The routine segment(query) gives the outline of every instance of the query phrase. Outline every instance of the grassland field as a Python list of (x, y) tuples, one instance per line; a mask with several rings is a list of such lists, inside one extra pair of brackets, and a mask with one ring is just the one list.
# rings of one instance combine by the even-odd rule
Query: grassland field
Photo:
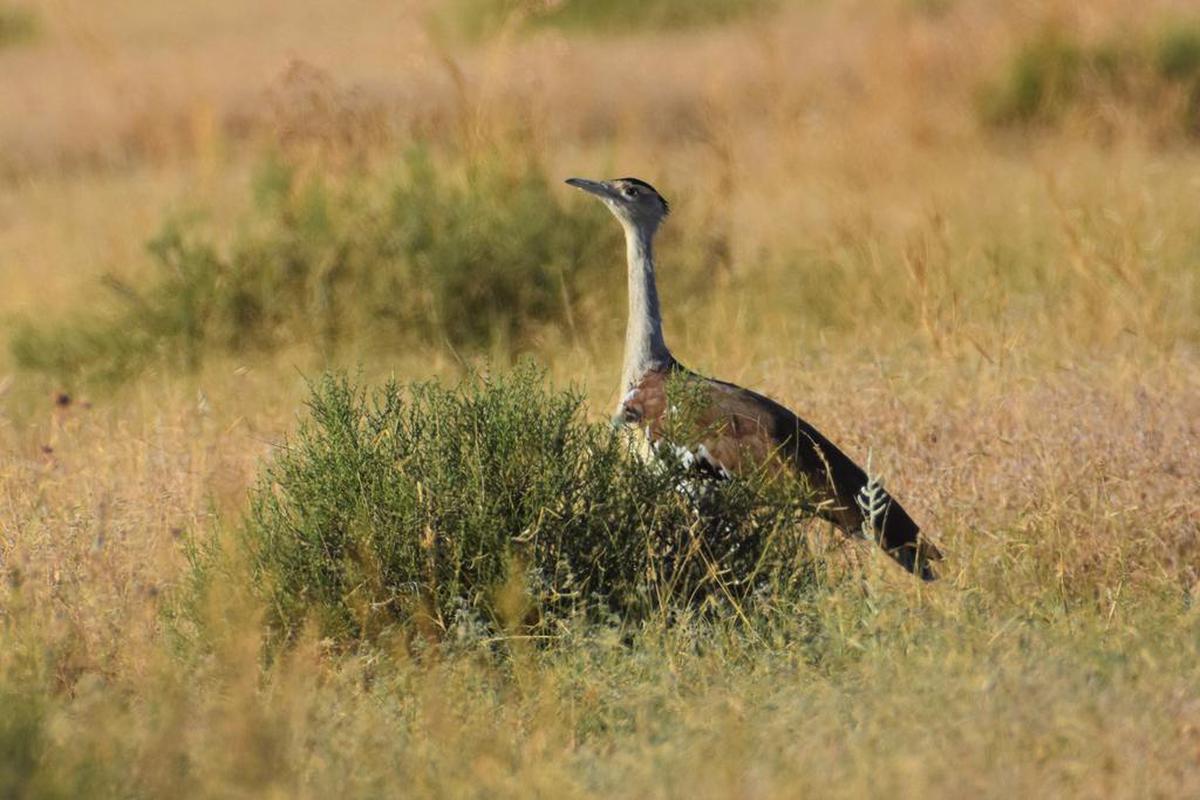
[[(0, 0), (0, 797), (1200, 797), (1200, 14), (1189, 2), (920, 0), (649, 1), (369, 0), (183, 4), (130, 0)], [(382, 512), (447, 519), (460, 495), (480, 503), (487, 472), (451, 472), (457, 450), (429, 433), (426, 467), (397, 466), (353, 402), (319, 439), (322, 375), (345, 375), (362, 388), (507, 375), (529, 360), (543, 371), (526, 426), (503, 401), (481, 429), (499, 443), (555, 444), (536, 409), (576, 391), (579, 432), (606, 420), (616, 399), (625, 312), (623, 251), (616, 223), (560, 182), (569, 175), (643, 177), (672, 201), (658, 256), (667, 341), (688, 366), (779, 398), (875, 470), (946, 554), (937, 583), (920, 584), (870, 548), (805, 521), (801, 588), (751, 603), (654, 605), (642, 616), (567, 614), (527, 625), (535, 591), (519, 577), (469, 585), (470, 614), (395, 605), (388, 571), (445, 531), (390, 524)], [(287, 536), (315, 519), (338, 531), (347, 553), (327, 558), (289, 549)], [(516, 518), (479, 513), (462, 528), (517, 540)], [(549, 457), (497, 486), (562, 475)], [(634, 509), (668, 501), (617, 481)], [(399, 474), (417, 494), (386, 494)], [(456, 581), (478, 563), (450, 562)]]

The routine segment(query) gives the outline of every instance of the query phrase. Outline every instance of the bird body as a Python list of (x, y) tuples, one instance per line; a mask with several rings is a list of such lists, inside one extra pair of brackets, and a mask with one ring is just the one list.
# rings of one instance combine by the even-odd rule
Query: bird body
[(620, 398), (613, 421), (640, 428), (655, 446), (668, 439), (668, 425), (676, 409), (671, 392), (679, 387), (695, 407), (691, 428), (694, 441), (686, 442), (694, 462), (712, 476), (728, 477), (764, 467), (790, 474), (805, 482), (818, 500), (816, 511), (851, 537), (869, 532), (893, 559), (921, 578), (934, 578), (928, 561), (942, 558), (937, 548), (920, 534), (919, 528), (903, 508), (843, 452), (806, 421), (772, 399), (738, 386), (699, 375), (679, 364), (665, 344), (655, 274), (652, 239), (670, 207), (652, 186), (633, 177), (604, 182), (573, 178), (566, 182), (601, 198), (626, 230), (629, 306)]

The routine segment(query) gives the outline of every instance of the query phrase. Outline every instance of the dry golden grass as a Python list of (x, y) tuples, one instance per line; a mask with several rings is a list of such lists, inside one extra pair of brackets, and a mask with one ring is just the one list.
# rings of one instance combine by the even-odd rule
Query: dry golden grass
[[(613, 38), (542, 31), (465, 46), (428, 34), (429, 3), (182, 4), (38, 2), (39, 38), (0, 50), (0, 313), (52, 318), (93, 299), (101, 273), (137, 277), (149, 268), (142, 246), (165, 217), (201, 210), (218, 238), (235, 230), (248, 206), (248, 178), (265, 149), (339, 176), (374, 167), (417, 138), (450, 142), (441, 158), (502, 145), (537, 152), (553, 174), (640, 174), (673, 200), (671, 227), (708, 236), (715, 294), (684, 296), (697, 277), (673, 272), (670, 239), (660, 255), (668, 337), (686, 364), (778, 397), (876, 468), (948, 555), (938, 584), (920, 587), (865, 550), (835, 547), (830, 568), (860, 570), (862, 579), (834, 586), (804, 621), (764, 642), (730, 624), (646, 630), (631, 644), (596, 630), (543, 650), (509, 642), (502, 657), (470, 646), (415, 658), (409, 652), (336, 654), (314, 635), (265, 665), (259, 613), (233, 573), (214, 602), (208, 652), (175, 646), (160, 610), (187, 573), (182, 540), (220, 535), (235, 525), (260, 461), (294, 422), (320, 360), (303, 341), (268, 358), (216, 356), (193, 375), (156, 370), (117, 390), (89, 389), (56, 406), (58, 384), (0, 361), (0, 792), (23, 796), (630, 796), (1194, 796), (1200, 793), (1200, 630), (1193, 602), (1200, 582), (1200, 229), (1200, 154), (1194, 142), (1161, 138), (1162, 120), (1120, 105), (1039, 132), (999, 134), (980, 128), (975, 91), (1025, 38), (1051, 23), (1095, 41), (1187, 12), (1185, 2), (1001, 3), (787, 3), (779, 15), (722, 28)], [(623, 308), (586, 330), (538, 339), (531, 349), (557, 383), (584, 385), (599, 416), (613, 403)], [(366, 377), (458, 375), (458, 354), (434, 349), (363, 362)]]

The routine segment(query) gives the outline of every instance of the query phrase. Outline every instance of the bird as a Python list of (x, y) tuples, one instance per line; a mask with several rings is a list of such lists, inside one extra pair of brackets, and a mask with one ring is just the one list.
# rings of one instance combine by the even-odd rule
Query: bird
[(655, 235), (671, 210), (665, 198), (646, 181), (630, 177), (608, 180), (595, 180), (573, 177), (564, 182), (600, 199), (624, 228), (628, 276), (628, 312), (620, 390), (614, 423), (643, 430), (652, 446), (680, 445), (667, 440), (672, 404), (668, 397), (668, 386), (681, 379), (698, 400), (698, 441), (681, 443), (689, 450), (689, 462), (715, 478), (730, 478), (770, 464), (807, 483), (817, 502), (816, 512), (850, 537), (871, 536), (897, 564), (926, 581), (936, 578), (930, 562), (943, 559), (940, 550), (924, 536), (907, 511), (884, 490), (881, 484), (810, 424), (773, 399), (734, 384), (703, 376), (688, 369), (673, 356), (664, 339), (653, 247)]

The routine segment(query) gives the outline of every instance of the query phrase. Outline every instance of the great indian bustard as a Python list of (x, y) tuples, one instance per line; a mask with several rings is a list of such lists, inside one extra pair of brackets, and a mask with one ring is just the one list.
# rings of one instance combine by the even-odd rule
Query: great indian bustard
[(921, 535), (912, 517), (855, 463), (807, 422), (771, 399), (729, 383), (703, 377), (686, 369), (673, 356), (664, 341), (652, 246), (657, 229), (670, 210), (666, 200), (649, 184), (633, 177), (601, 182), (572, 177), (565, 182), (600, 198), (623, 226), (627, 249), (629, 308), (617, 422), (643, 428), (654, 445), (662, 440), (668, 409), (668, 382), (678, 378), (701, 388), (700, 441), (688, 443), (692, 457), (714, 475), (729, 475), (774, 459), (806, 481), (818, 498), (818, 512), (850, 536), (870, 531), (888, 554), (909, 571), (929, 581), (934, 576), (928, 562), (942, 558), (936, 547)]

